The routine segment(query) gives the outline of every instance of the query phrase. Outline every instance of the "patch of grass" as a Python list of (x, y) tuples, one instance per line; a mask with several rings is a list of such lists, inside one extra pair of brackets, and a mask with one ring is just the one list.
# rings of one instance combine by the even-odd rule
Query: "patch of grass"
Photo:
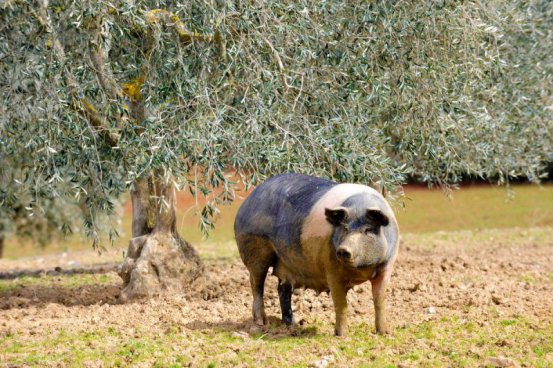
[(10, 280), (0, 280), (0, 294), (8, 293), (20, 288), (36, 286), (51, 287), (55, 286), (65, 288), (78, 288), (87, 285), (105, 285), (114, 281), (113, 278), (105, 274), (74, 274), (70, 275), (45, 275), (34, 277), (36, 276), (25, 276)]
[(306, 327), (297, 326), (296, 331), (299, 337), (284, 333), (281, 326), (271, 326), (267, 333), (256, 333), (245, 339), (233, 336), (229, 330), (187, 331), (182, 333), (176, 328), (165, 334), (140, 331), (140, 338), (129, 338), (123, 333), (104, 330), (93, 330), (74, 334), (62, 331), (56, 336), (44, 335), (44, 341), (29, 343), (23, 338), (1, 340), (0, 347), (10, 363), (37, 366), (61, 362), (73, 366), (79, 366), (92, 361), (98, 361), (110, 366), (124, 366), (140, 364), (163, 367), (179, 367), (191, 362), (198, 366), (211, 366), (218, 367), (245, 364), (251, 366), (273, 366), (304, 367), (329, 355), (337, 366), (393, 367), (400, 363), (412, 366), (478, 366), (488, 357), (502, 355), (531, 366), (544, 367), (551, 364), (546, 357), (553, 351), (553, 319), (544, 317), (538, 330), (523, 317), (514, 317), (507, 319), (494, 319), (485, 327), (476, 326), (471, 322), (452, 316), (395, 329), (393, 337), (375, 335), (372, 327), (365, 323), (352, 325), (348, 337), (338, 338), (332, 336), (329, 326), (322, 326), (323, 332), (318, 327), (315, 335)]
[(519, 277), (520, 280), (530, 284), (533, 284), (537, 282), (536, 278), (533, 276), (528, 274), (524, 274)]
[(226, 260), (235, 258), (239, 257), (239, 253), (235, 242), (233, 241), (216, 242), (210, 241), (201, 242), (194, 246), (198, 252), (203, 259), (211, 261), (218, 260)]
[(405, 206), (404, 211), (396, 206), (396, 213), (402, 232), (425, 232), (518, 227), (518, 228), (548, 226), (553, 226), (553, 185), (520, 185), (512, 186), (509, 190), (503, 187), (498, 187), (483, 185), (463, 187), (459, 190), (452, 191), (449, 199), (441, 189), (431, 190), (413, 187), (407, 187), (405, 191), (406, 196), (396, 204), (403, 202)]
[(0, 294), (4, 294), (12, 291), (18, 288), (18, 284), (12, 281), (0, 280)]
[(465, 230), (445, 232), (421, 233), (404, 233), (402, 236), (406, 243), (416, 244), (421, 247), (436, 250), (441, 250), (454, 248), (458, 248), (461, 243), (464, 249), (478, 249), (484, 247), (488, 248), (511, 244), (515, 243), (520, 246), (531, 246), (537, 244), (543, 244), (553, 246), (551, 235), (553, 227), (547, 226), (548, 227), (525, 228), (493, 229), (485, 229), (473, 231)]
[(501, 320), (500, 323), (503, 326), (509, 326), (513, 325), (517, 323), (517, 320), (515, 319), (507, 319), (505, 320)]

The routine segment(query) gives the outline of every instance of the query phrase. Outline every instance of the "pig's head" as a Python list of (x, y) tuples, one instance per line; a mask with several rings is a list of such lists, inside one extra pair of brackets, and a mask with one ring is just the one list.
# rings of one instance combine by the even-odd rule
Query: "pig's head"
[(332, 244), (334, 247), (338, 260), (348, 266), (356, 268), (374, 266), (386, 262), (388, 247), (388, 243), (382, 228), (389, 224), (389, 218), (379, 208), (357, 208), (337, 207), (335, 208), (326, 208), (325, 213), (326, 219), (333, 227)]

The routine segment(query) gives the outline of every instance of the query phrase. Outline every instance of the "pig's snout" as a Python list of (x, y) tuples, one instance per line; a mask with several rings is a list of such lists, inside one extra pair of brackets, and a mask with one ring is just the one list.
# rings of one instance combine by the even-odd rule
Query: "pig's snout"
[(350, 247), (341, 246), (337, 249), (336, 254), (338, 258), (339, 259), (343, 261), (351, 261), (352, 257), (352, 251), (348, 248)]

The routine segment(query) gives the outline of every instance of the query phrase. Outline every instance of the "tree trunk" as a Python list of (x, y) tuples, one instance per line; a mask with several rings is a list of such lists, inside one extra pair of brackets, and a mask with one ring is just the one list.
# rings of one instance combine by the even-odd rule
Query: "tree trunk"
[(0, 235), (0, 259), (3, 258), (4, 241), (4, 237)]
[(137, 181), (131, 195), (133, 209), (132, 236), (125, 259), (119, 270), (119, 275), (123, 278), (124, 286), (119, 298), (123, 302), (132, 299), (155, 296), (165, 292), (177, 292), (182, 290), (200, 275), (203, 270), (203, 265), (193, 247), (180, 237), (176, 230), (176, 196), (175, 189), (169, 184), (162, 184), (156, 177), (151, 177)]

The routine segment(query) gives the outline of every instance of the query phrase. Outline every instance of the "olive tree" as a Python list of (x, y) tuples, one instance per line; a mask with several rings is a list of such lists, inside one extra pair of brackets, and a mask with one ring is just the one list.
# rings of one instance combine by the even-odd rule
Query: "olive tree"
[[(340, 1), (256, 2), (195, 0), (187, 2), (132, 0), (96, 1), (3, 1), (0, 19), (1, 154), (11, 158), (32, 151), (32, 162), (22, 188), (32, 192), (41, 187), (60, 197), (72, 197), (84, 204), (87, 233), (97, 240), (95, 216), (113, 209), (113, 199), (130, 190), (133, 206), (132, 238), (121, 273), (125, 283), (123, 298), (153, 294), (161, 289), (181, 288), (200, 274), (203, 268), (194, 249), (177, 234), (175, 227), (175, 190), (188, 190), (196, 196), (205, 196), (208, 202), (201, 210), (201, 226), (209, 230), (219, 205), (233, 201), (237, 188), (253, 185), (271, 174), (294, 171), (346, 181), (373, 183), (392, 188), (413, 175), (428, 183), (453, 184), (466, 174), (502, 180), (522, 174), (538, 181), (551, 143), (551, 120), (539, 111), (551, 105), (551, 69), (538, 76), (546, 90), (539, 99), (525, 104), (534, 114), (531, 120), (508, 109), (518, 92), (504, 77), (518, 71), (504, 58), (514, 52), (504, 32), (512, 27), (506, 14), (523, 14), (523, 10), (500, 7), (503, 2), (344, 2)], [(545, 2), (530, 2), (526, 7), (544, 6), (551, 10)]]

